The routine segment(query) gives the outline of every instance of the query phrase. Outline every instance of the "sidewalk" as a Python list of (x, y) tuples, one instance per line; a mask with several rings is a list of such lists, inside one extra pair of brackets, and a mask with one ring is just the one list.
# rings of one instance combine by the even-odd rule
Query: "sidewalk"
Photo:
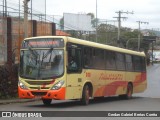
[(18, 103), (31, 102), (40, 100), (40, 98), (30, 99), (22, 99), (16, 98), (13, 98), (9, 99), (0, 99), (0, 105), (9, 104), (14, 103)]

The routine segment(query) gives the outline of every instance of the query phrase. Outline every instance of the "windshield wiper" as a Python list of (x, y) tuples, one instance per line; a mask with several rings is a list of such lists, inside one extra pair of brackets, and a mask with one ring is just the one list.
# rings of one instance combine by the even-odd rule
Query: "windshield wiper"
[(35, 58), (37, 58), (39, 54), (35, 51), (29, 47), (29, 51), (30, 51), (32, 55), (34, 55)]
[(53, 49), (53, 47), (51, 48), (47, 51), (45, 55), (43, 54), (41, 65), (42, 65), (44, 58), (45, 58), (51, 53), (49, 62), (50, 62)]
[(45, 53), (47, 54), (43, 55), (42, 60), (48, 56), (53, 50), (53, 48), (51, 48)]
[[(52, 47), (46, 52), (46, 54), (43, 54), (41, 63), (39, 64), (39, 68), (38, 68), (38, 77), (40, 77), (40, 70), (43, 63), (43, 61), (49, 54), (52, 53), (53, 50), (53, 47)], [(51, 56), (50, 56), (50, 59), (51, 59)], [(53, 55), (51, 54), (51, 55)]]

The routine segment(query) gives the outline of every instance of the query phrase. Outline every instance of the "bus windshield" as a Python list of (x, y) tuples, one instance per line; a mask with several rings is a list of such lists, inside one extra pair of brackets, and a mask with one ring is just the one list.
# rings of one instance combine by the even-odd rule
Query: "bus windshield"
[(31, 79), (47, 79), (54, 78), (58, 77), (62, 75), (64, 71), (64, 51), (61, 49), (56, 49), (52, 48), (48, 49), (32, 49), (30, 48), (26, 50), (21, 50), (20, 59), (20, 71), (19, 73), (21, 77)]

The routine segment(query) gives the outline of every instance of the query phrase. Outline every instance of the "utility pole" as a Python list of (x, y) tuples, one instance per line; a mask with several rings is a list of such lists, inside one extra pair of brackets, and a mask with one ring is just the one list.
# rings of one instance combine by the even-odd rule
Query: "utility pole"
[(32, 0), (31, 1), (31, 20), (32, 22), (32, 18), (33, 10), (33, 5)]
[(3, 17), (7, 17), (7, 0), (3, 0)]
[(46, 17), (47, 12), (46, 11), (47, 6), (46, 1), (47, 0), (45, 0), (45, 34), (48, 34), (46, 33), (47, 29), (47, 25), (46, 24), (47, 24)]
[(33, 13), (33, 4), (32, 0), (31, 1), (31, 23), (32, 21), (31, 26), (31, 35), (33, 38), (33, 17), (32, 19), (33, 15), (32, 17)]
[(98, 27), (97, 23), (98, 25), (97, 21), (98, 23), (97, 16), (97, 0), (96, 1), (96, 43), (97, 41), (97, 25)]
[[(20, 0), (19, 1), (19, 21), (18, 19), (19, 23), (19, 24), (18, 28), (19, 26), (18, 35), (19, 33), (18, 38), (18, 54), (19, 56), (20, 54), (20, 26), (21, 28), (20, 24), (21, 20), (20, 21), (21, 16), (20, 18), (21, 12), (20, 8), (21, 4), (20, 6)], [(20, 57), (18, 56), (18, 62), (20, 59)]]
[(141, 35), (140, 28), (141, 30), (140, 25), (143, 24), (149, 24), (149, 22), (135, 21), (138, 22), (139, 29), (138, 40), (138, 51), (140, 51), (140, 37)]
[(119, 11), (115, 13), (118, 13), (118, 17), (114, 17), (112, 18), (117, 18), (118, 20), (118, 37), (117, 42), (119, 46), (120, 42), (120, 36), (121, 22), (122, 17), (123, 19), (127, 19), (127, 17), (123, 17), (120, 15), (124, 13), (127, 14), (134, 14), (132, 10), (132, 12), (128, 12), (127, 10), (127, 12)]
[(31, 0), (25, 0), (23, 1), (24, 5), (24, 38), (27, 38), (28, 36), (28, 2)]

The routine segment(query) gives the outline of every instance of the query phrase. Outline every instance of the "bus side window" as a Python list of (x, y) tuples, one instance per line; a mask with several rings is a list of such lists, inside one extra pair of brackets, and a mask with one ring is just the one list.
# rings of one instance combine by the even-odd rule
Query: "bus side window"
[(116, 69), (116, 65), (115, 52), (110, 51), (106, 51), (105, 55), (106, 53), (106, 69), (110, 69), (115, 70)]
[(105, 69), (105, 59), (104, 50), (98, 49), (94, 49), (94, 50), (93, 54), (94, 52), (93, 57), (93, 64), (94, 62), (93, 66), (94, 68), (99, 69)]
[(87, 68), (93, 68), (93, 58), (94, 58), (92, 54), (92, 48), (88, 47), (84, 47), (84, 67)]
[(116, 53), (116, 64), (117, 70), (125, 70), (125, 57), (123, 53)]
[(143, 56), (141, 59), (142, 67), (142, 72), (146, 72), (146, 60)]
[(81, 65), (82, 67), (81, 54), (81, 50), (82, 49), (78, 48), (78, 46), (74, 45), (74, 47), (72, 47), (68, 48), (68, 63), (67, 70), (69, 73), (76, 72), (81, 72), (82, 68)]
[(142, 68), (141, 57), (137, 56), (133, 56), (133, 58), (134, 68), (136, 72), (141, 72), (142, 70)]
[(126, 63), (126, 70), (129, 71), (134, 71), (133, 64), (132, 55), (125, 54), (127, 55), (125, 55)]

